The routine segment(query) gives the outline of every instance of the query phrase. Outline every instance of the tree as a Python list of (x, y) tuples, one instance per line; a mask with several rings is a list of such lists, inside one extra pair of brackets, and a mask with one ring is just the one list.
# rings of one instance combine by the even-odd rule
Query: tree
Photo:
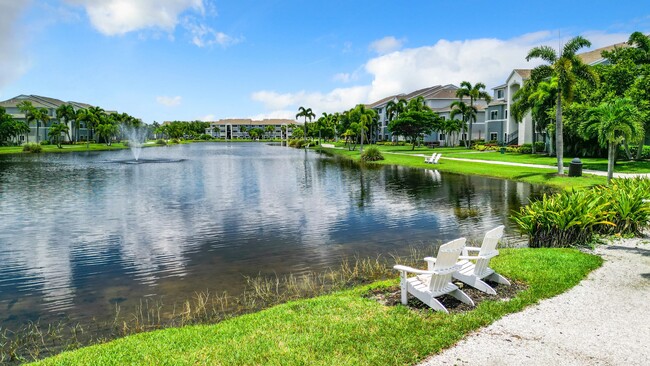
[(557, 78), (559, 92), (557, 93), (556, 104), (556, 124), (555, 129), (556, 139), (556, 149), (558, 174), (562, 175), (564, 173), (563, 160), (564, 144), (562, 118), (562, 101), (569, 103), (573, 100), (574, 86), (579, 78), (594, 84), (598, 83), (598, 76), (589, 66), (584, 64), (576, 54), (578, 50), (584, 47), (590, 47), (591, 43), (581, 36), (577, 36), (567, 42), (559, 55), (554, 49), (548, 46), (542, 46), (536, 47), (530, 50), (526, 58), (527, 62), (532, 59), (539, 58), (549, 63), (548, 64), (538, 66), (531, 71), (531, 80), (536, 83), (554, 76)]
[(441, 126), (441, 121), (439, 116), (432, 111), (429, 107), (424, 104), (424, 99), (420, 97), (410, 100), (406, 110), (400, 113), (398, 117), (391, 121), (388, 126), (389, 131), (395, 135), (401, 135), (408, 139), (410, 138), (413, 144), (412, 150), (414, 150), (417, 142), (420, 137), (435, 130), (439, 130)]
[(103, 137), (108, 146), (110, 146), (112, 139), (120, 131), (117, 125), (108, 121), (105, 122), (107, 123), (103, 123), (97, 126), (96, 129), (97, 135), (101, 138)]
[(273, 134), (275, 130), (275, 126), (271, 125), (267, 125), (265, 128), (265, 132), (268, 134), (269, 138), (273, 138)]
[[(28, 128), (32, 121), (33, 122), (34, 122), (36, 118), (35, 114), (36, 108), (32, 105), (31, 101), (26, 101), (26, 100), (17, 104), (17, 106), (21, 112), (25, 115), (25, 118)], [(26, 134), (27, 138), (27, 142), (29, 142), (29, 134), (31, 131), (31, 127), (30, 129)]]
[(59, 120), (67, 124), (71, 121), (75, 121), (74, 125), (75, 127), (75, 131), (77, 131), (76, 138), (78, 140), (79, 123), (76, 119), (76, 112), (74, 108), (71, 104), (63, 104), (56, 109), (56, 115)]
[(408, 103), (405, 99), (401, 98), (402, 99), (396, 99), (389, 101), (386, 105), (386, 117), (389, 122), (398, 117), (400, 113), (405, 111)]
[(308, 133), (307, 129), (308, 127), (307, 120), (311, 121), (315, 116), (311, 108), (304, 109), (306, 108), (302, 107), (303, 106), (299, 107), (299, 111), (297, 115), (296, 113), (296, 118), (303, 117), (304, 117), (305, 121), (304, 122), (304, 138), (306, 141), (306, 139)]
[(366, 106), (362, 104), (358, 104), (354, 109), (350, 111), (350, 118), (353, 123), (357, 123), (359, 131), (360, 137), (360, 152), (363, 152), (363, 145), (364, 137), (365, 133), (368, 128), (374, 121), (377, 117), (377, 113), (372, 109), (366, 108)]
[(597, 136), (600, 144), (608, 147), (608, 167), (607, 178), (609, 183), (613, 176), (613, 171), (616, 155), (617, 145), (624, 140), (637, 140), (643, 137), (643, 127), (640, 120), (640, 114), (630, 98), (617, 98), (610, 102), (605, 102), (595, 107), (591, 108), (587, 111), (587, 119), (580, 126), (580, 133), (586, 138)]
[(40, 143), (40, 139), (39, 130), (40, 122), (43, 122), (44, 126), (45, 127), (47, 123), (50, 119), (49, 112), (46, 108), (37, 108), (33, 111), (33, 115), (36, 122), (36, 139), (38, 143)]
[(533, 139), (532, 151), (535, 153), (535, 133), (539, 131), (545, 131), (553, 119), (553, 115), (558, 88), (556, 76), (546, 80), (534, 84), (531, 80), (526, 80), (523, 87), (516, 92), (513, 97), (514, 102), (511, 106), (511, 113), (517, 122), (521, 122), (527, 113), (531, 112), (532, 119)]
[(69, 128), (67, 124), (58, 122), (52, 125), (48, 133), (50, 139), (54, 142), (55, 142), (58, 148), (62, 148), (61, 143), (62, 134), (67, 134), (69, 139)]
[[(460, 122), (461, 120), (460, 126), (462, 131), (466, 131), (468, 120), (469, 122), (472, 118), (476, 119), (477, 111), (476, 107), (467, 104), (460, 100), (451, 103), (450, 105), (451, 109), (450, 114), (450, 119), (454, 120), (456, 116), (460, 115), (461, 117)], [(466, 147), (470, 146), (468, 141), (471, 138), (467, 137), (464, 141)]]
[[(488, 93), (483, 90), (486, 87), (484, 83), (479, 82), (474, 85), (467, 81), (463, 81), (460, 85), (461, 86), (456, 92), (456, 98), (457, 96), (462, 103), (464, 97), (469, 97), (470, 101), (469, 108), (476, 110), (474, 107), (474, 102), (482, 99), (486, 101), (486, 103), (490, 103), (491, 97)], [(468, 115), (469, 129), (469, 134), (468, 139), (467, 148), (471, 148), (471, 144), (473, 127), (473, 122), (476, 122), (476, 118), (477, 114), (476, 113)]]

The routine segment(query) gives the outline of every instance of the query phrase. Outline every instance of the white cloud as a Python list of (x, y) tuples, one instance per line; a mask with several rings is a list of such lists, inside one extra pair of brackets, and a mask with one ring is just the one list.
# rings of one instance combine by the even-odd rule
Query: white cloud
[(203, 0), (140, 0), (136, 1), (130, 0), (66, 0), (70, 3), (84, 7), (93, 26), (101, 33), (107, 35), (121, 35), (133, 31), (150, 28), (157, 28), (171, 32), (179, 22), (179, 15), (189, 9), (204, 14)]
[(372, 42), (369, 46), (371, 50), (380, 55), (381, 55), (396, 51), (402, 48), (403, 44), (406, 41), (403, 39), (397, 39), (392, 36), (388, 36), (381, 39)]
[[(538, 65), (541, 61), (526, 62), (525, 57), (531, 48), (541, 45), (548, 45), (557, 49), (558, 39), (552, 32), (541, 31), (506, 40), (488, 38), (454, 41), (440, 40), (433, 45), (407, 49), (375, 57), (367, 61), (362, 70), (372, 78), (371, 84), (337, 89), (325, 93), (301, 91), (285, 93), (280, 93), (273, 91), (259, 91), (252, 94), (252, 99), (263, 103), (268, 110), (296, 110), (300, 106), (310, 107), (317, 113), (342, 111), (353, 107), (359, 103), (370, 103), (394, 94), (405, 93), (425, 87), (441, 84), (458, 84), (464, 80), (474, 83), (483, 81), (489, 88), (503, 83), (511, 71), (516, 68), (532, 68)], [(598, 32), (588, 32), (583, 35), (593, 43), (593, 49), (626, 40), (629, 34), (617, 34)], [(344, 79), (343, 73), (338, 77)]]
[(231, 45), (239, 43), (243, 39), (232, 37), (222, 32), (219, 32), (204, 24), (194, 22), (191, 20), (186, 20), (184, 23), (184, 27), (190, 32), (192, 39), (192, 43), (198, 47), (204, 47), (217, 44), (225, 47)]
[(25, 39), (15, 35), (20, 34), (16, 29), (18, 25), (18, 21), (24, 11), (30, 3), (29, 1), (0, 1), (0, 50), (3, 50), (0, 60), (0, 89), (1, 89), (20, 76), (28, 69), (29, 64), (27, 59), (22, 52), (22, 44)]
[(338, 81), (343, 83), (347, 83), (350, 82), (351, 78), (351, 74), (349, 73), (338, 73), (334, 75), (333, 79), (334, 81)]
[(170, 97), (168, 96), (157, 96), (156, 99), (157, 103), (169, 107), (175, 107), (180, 105), (183, 97), (179, 96)]
[(267, 113), (263, 113), (247, 117), (253, 120), (274, 119), (286, 119), (295, 120), (295, 116), (297, 112), (292, 110), (278, 110)]

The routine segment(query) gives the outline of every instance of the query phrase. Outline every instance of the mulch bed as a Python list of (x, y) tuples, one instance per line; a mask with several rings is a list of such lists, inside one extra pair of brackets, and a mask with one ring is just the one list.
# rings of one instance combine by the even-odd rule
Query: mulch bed
[[(487, 300), (496, 300), (507, 301), (514, 297), (520, 292), (528, 288), (525, 284), (512, 281), (510, 286), (500, 284), (489, 281), (486, 282), (495, 289), (497, 295), (491, 295), (475, 289), (460, 282), (453, 282), (474, 301), (475, 305)], [(374, 289), (365, 296), (374, 299), (386, 306), (396, 306), (401, 304), (401, 294), (399, 286), (388, 287), (390, 288)], [(451, 313), (458, 313), (473, 310), (473, 307), (458, 300), (448, 295), (444, 295), (437, 298), (447, 309)], [(423, 303), (418, 299), (409, 294), (407, 306), (413, 309), (422, 310), (432, 309), (429, 306)]]

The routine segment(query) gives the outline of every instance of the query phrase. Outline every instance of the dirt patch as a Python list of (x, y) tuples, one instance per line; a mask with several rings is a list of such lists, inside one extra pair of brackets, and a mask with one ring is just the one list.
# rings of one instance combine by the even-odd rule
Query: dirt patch
[[(500, 284), (488, 281), (487, 283), (496, 290), (496, 295), (491, 295), (478, 290), (459, 282), (453, 282), (474, 301), (475, 305), (487, 300), (493, 300), (507, 301), (514, 297), (520, 292), (528, 288), (525, 284), (512, 281), (510, 286)], [(376, 289), (366, 294), (366, 297), (374, 299), (386, 306), (395, 306), (401, 303), (401, 294), (399, 286), (394, 286), (386, 288)], [(458, 313), (472, 310), (473, 307), (458, 300), (448, 295), (444, 295), (437, 298), (447, 309), (451, 313)], [(422, 302), (418, 299), (409, 294), (407, 306), (413, 309), (422, 310), (430, 309), (430, 307)]]

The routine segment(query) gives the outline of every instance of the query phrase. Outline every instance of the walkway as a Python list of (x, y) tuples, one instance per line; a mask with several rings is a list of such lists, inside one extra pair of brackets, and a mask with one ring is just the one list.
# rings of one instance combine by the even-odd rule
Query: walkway
[[(459, 158), (446, 157), (443, 155), (440, 159), (454, 161), (475, 162), (488, 164), (512, 166), (526, 167), (540, 169), (557, 170), (557, 166), (542, 165), (536, 164), (519, 163), (499, 161), (492, 161), (475, 159)], [(650, 178), (650, 173), (618, 173), (614, 172), (614, 178), (630, 178), (639, 177)], [(587, 170), (586, 168), (582, 173), (603, 176), (607, 176), (607, 171)], [(395, 154), (427, 157), (429, 155), (415, 154), (393, 153)]]
[(636, 238), (615, 242), (611, 245), (598, 247), (595, 252), (604, 258), (604, 264), (571, 290), (514, 314), (509, 315), (467, 337), (455, 346), (429, 358), (418, 366), (448, 365), (647, 365), (650, 358), (650, 324), (648, 312), (648, 301), (650, 297), (650, 246), (645, 240)]

